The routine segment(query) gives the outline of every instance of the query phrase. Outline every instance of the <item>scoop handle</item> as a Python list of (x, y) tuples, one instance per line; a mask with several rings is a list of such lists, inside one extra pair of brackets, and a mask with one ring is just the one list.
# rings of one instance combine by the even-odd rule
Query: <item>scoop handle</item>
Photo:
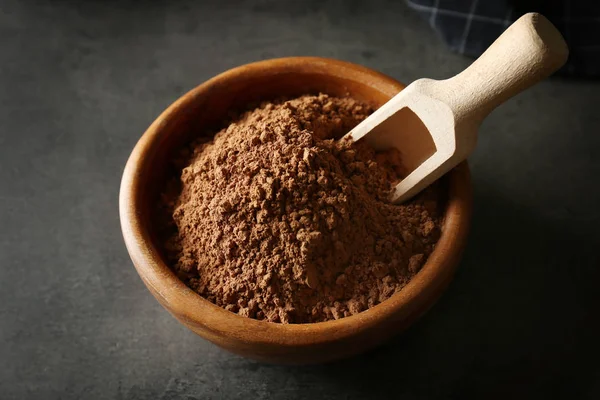
[(563, 38), (555, 26), (542, 15), (537, 13), (528, 13), (518, 19), (475, 61), (465, 70), (454, 77), (440, 82), (439, 90), (444, 91), (445, 100), (452, 108), (457, 119), (470, 119), (474, 122), (480, 122), (494, 109), (508, 99), (544, 79), (564, 65), (568, 57), (568, 48)]

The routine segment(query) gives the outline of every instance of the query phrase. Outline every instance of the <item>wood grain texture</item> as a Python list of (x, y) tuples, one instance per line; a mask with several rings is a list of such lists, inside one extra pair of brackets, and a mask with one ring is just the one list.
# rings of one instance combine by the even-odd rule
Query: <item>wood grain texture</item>
[(452, 278), (466, 243), (471, 214), (471, 185), (467, 163), (463, 163), (448, 174), (448, 201), (441, 239), (424, 267), (404, 289), (385, 302), (365, 312), (339, 320), (313, 324), (282, 325), (245, 318), (214, 305), (184, 285), (166, 265), (156, 238), (153, 211), (169, 167), (169, 160), (193, 134), (221, 123), (231, 109), (240, 108), (255, 100), (322, 92), (336, 96), (348, 95), (380, 107), (405, 87), (391, 78), (361, 66), (329, 59), (308, 57), (294, 57), (257, 62), (230, 70), (206, 82), (184, 95), (159, 116), (143, 135), (135, 147), (128, 161), (122, 178), (119, 203), (122, 231), (129, 254), (141, 278), (155, 298), (179, 321), (197, 334), (223, 348), (238, 354), (260, 360), (279, 363), (313, 363), (330, 361), (362, 352), (379, 344), (405, 329), (434, 304)]

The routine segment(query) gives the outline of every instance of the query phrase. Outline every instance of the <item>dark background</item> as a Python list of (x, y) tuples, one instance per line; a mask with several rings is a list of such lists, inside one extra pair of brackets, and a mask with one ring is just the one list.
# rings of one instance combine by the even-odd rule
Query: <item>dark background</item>
[(469, 245), (456, 278), (435, 308), (408, 331), (385, 346), (357, 358), (325, 366), (284, 367), (261, 364), (231, 355), (204, 341), (175, 321), (148, 293), (131, 264), (120, 234), (117, 199), (121, 173), (128, 155), (143, 131), (166, 106), (191, 88), (218, 73), (244, 63), (267, 58), (294, 55), (328, 56), (363, 64), (408, 83), (419, 77), (446, 78), (465, 68), (471, 60), (450, 53), (421, 18), (399, 1), (87, 1), (0, 1), (0, 399), (251, 399), (348, 399), (400, 397), (404, 399), (523, 398), (600, 398), (599, 327), (600, 237), (599, 82), (551, 80), (538, 85), (495, 111), (482, 126), (478, 148), (470, 160), (475, 188), (475, 211)]

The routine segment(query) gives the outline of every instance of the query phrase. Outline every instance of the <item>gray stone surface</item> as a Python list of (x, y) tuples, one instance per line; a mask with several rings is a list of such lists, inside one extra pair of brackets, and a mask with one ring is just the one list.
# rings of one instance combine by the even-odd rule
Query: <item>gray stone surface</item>
[(154, 300), (135, 273), (122, 241), (116, 207), (121, 170), (136, 140), (158, 113), (185, 91), (227, 68), (259, 59), (292, 55), (328, 56), (360, 63), (408, 82), (422, 76), (444, 78), (462, 70), (470, 61), (447, 52), (425, 23), (398, 1), (88, 1), (36, 1), (0, 0), (0, 399), (301, 399), (306, 398), (349, 399), (401, 397), (405, 399), (490, 398), (600, 398), (598, 307), (600, 303), (599, 162), (600, 83), (551, 80), (521, 95), (492, 114), (482, 128), (479, 146), (471, 161), (475, 187), (475, 212), (470, 243), (457, 277), (442, 300), (419, 323), (387, 345), (357, 358), (326, 366), (284, 367), (256, 363), (225, 353), (182, 327)]

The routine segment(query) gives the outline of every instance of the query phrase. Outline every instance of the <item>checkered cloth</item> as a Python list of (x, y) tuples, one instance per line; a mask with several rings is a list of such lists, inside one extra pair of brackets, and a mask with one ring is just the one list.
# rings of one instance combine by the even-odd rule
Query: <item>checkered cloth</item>
[(562, 33), (570, 48), (569, 60), (559, 73), (565, 75), (588, 77), (600, 77), (600, 0), (453, 0), (406, 0), (408, 6), (419, 12), (452, 50), (468, 56), (477, 57), (513, 22), (526, 12), (534, 11), (545, 15)]

